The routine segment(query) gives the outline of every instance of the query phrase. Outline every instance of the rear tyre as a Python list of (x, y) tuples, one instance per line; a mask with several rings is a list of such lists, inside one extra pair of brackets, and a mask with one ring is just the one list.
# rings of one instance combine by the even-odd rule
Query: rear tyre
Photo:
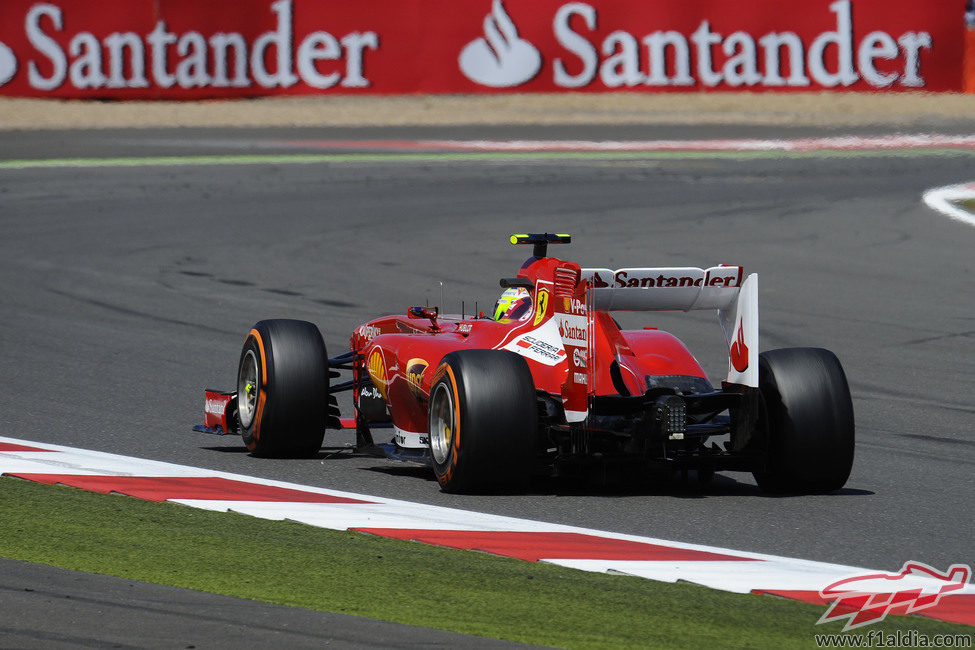
[(855, 430), (853, 407), (846, 376), (837, 357), (829, 350), (814, 348), (788, 348), (764, 352), (759, 355), (759, 387), (765, 403), (769, 451), (766, 470), (753, 473), (759, 486), (764, 491), (779, 493), (820, 493), (838, 490), (845, 484), (851, 472), (854, 454)]
[(294, 320), (265, 320), (257, 323), (247, 336), (241, 354), (238, 372), (237, 407), (242, 439), (249, 450), (261, 457), (313, 457), (321, 447), (327, 423), (328, 403), (328, 358), (321, 333), (313, 323)]
[(429, 407), (429, 446), (437, 480), (445, 492), (462, 493), (495, 491), (500, 492), (525, 491), (529, 481), (537, 428), (537, 406), (532, 374), (524, 358), (511, 352), (495, 350), (466, 350), (453, 352), (445, 356), (438, 368), (431, 389)]

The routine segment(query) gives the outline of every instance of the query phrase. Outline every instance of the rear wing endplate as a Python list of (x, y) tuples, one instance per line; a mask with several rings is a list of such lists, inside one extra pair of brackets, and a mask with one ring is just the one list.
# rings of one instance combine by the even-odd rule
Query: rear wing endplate
[(716, 310), (729, 349), (729, 368), (726, 382), (758, 388), (758, 277), (756, 273), (744, 278), (742, 266), (721, 265), (705, 269), (692, 267), (627, 268), (617, 270), (603, 269), (582, 269), (582, 278), (589, 281), (590, 304), (597, 310), (613, 311)]

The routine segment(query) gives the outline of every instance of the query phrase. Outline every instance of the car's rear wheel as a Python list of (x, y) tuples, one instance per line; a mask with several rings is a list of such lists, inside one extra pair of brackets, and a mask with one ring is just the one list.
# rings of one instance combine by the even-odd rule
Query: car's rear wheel
[(846, 376), (837, 357), (831, 351), (815, 348), (787, 348), (761, 353), (759, 357), (759, 386), (765, 404), (768, 441), (768, 455), (766, 468), (753, 474), (762, 490), (777, 493), (818, 493), (835, 491), (845, 484), (851, 472), (854, 455), (855, 431), (853, 407)]
[(248, 449), (258, 456), (285, 457), (312, 457), (321, 449), (327, 421), (328, 387), (328, 359), (324, 342), (320, 332), (313, 323), (294, 320), (265, 320), (257, 323), (247, 336), (241, 354), (238, 371), (237, 408), (242, 438)]
[(506, 492), (523, 491), (529, 482), (537, 428), (537, 406), (532, 375), (525, 359), (511, 352), (494, 350), (464, 350), (447, 354), (438, 367), (430, 393), (429, 414), (430, 451), (437, 480), (444, 491), (459, 493), (494, 491)]

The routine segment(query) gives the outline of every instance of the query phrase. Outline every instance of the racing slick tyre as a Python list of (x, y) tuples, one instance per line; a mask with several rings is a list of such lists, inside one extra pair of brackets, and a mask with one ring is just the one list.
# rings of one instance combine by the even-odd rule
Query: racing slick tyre
[(246, 447), (256, 455), (264, 457), (313, 457), (321, 447), (327, 423), (328, 401), (328, 359), (322, 335), (314, 324), (303, 320), (261, 320), (250, 331), (243, 346), (238, 369), (237, 402), (240, 431)]
[(538, 412), (534, 385), (530, 369), (524, 358), (512, 352), (496, 350), (463, 350), (447, 354), (438, 367), (431, 388), (429, 406), (429, 447), (435, 473), (442, 490), (453, 493), (524, 491), (528, 484), (535, 445)]
[(768, 439), (768, 456), (765, 470), (753, 473), (762, 491), (777, 493), (823, 493), (837, 490), (845, 484), (851, 472), (854, 454), (855, 429), (853, 407), (846, 376), (837, 357), (829, 350), (814, 348), (788, 348), (764, 352), (759, 355), (759, 387), (765, 403)]

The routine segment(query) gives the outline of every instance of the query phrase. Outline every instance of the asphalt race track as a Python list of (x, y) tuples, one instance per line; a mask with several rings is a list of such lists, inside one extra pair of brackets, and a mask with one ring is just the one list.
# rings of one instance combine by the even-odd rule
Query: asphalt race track
[[(972, 276), (975, 229), (932, 212), (920, 200), (927, 188), (975, 180), (975, 157), (967, 152), (901, 155), (881, 155), (588, 157), (539, 159), (438, 160), (430, 155), (408, 162), (387, 157), (307, 163), (0, 168), (0, 351), (4, 376), (0, 399), (0, 434), (345, 490), (599, 529), (889, 570), (915, 559), (943, 569), (954, 562), (975, 565), (970, 523), (975, 519), (975, 318)], [(255, 321), (274, 316), (317, 322), (333, 355), (345, 351), (352, 328), (375, 315), (404, 311), (410, 304), (439, 303), (443, 281), (444, 312), (491, 308), (499, 292), (497, 278), (511, 275), (530, 251), (507, 244), (509, 233), (537, 231), (572, 232), (574, 244), (551, 252), (599, 267), (736, 264), (761, 275), (761, 347), (817, 346), (831, 348), (843, 362), (853, 391), (858, 437), (854, 472), (845, 490), (825, 496), (769, 497), (759, 492), (749, 474), (721, 473), (709, 487), (671, 482), (619, 486), (540, 481), (524, 496), (459, 496), (442, 494), (428, 471), (386, 460), (345, 454), (306, 460), (267, 460), (250, 457), (235, 437), (216, 438), (190, 431), (201, 418), (204, 387), (232, 388), (242, 338)], [(0, 133), (0, 160), (27, 159), (311, 153), (316, 149), (286, 144), (294, 141), (420, 138), (530, 138), (616, 139), (815, 136), (827, 131), (653, 127), (544, 129), (175, 130)], [(624, 325), (662, 327), (684, 339), (715, 382), (724, 376), (727, 360), (722, 335), (711, 313), (624, 315)], [(343, 433), (325, 438), (331, 445), (351, 442)]]
[(295, 649), (346, 648), (408, 648), (423, 647), (518, 648), (524, 645), (353, 616), (278, 605), (86, 573), (0, 558), (0, 599), (4, 614), (0, 629), (0, 643), (5, 648), (33, 648), (51, 650), (66, 648), (280, 648)]

